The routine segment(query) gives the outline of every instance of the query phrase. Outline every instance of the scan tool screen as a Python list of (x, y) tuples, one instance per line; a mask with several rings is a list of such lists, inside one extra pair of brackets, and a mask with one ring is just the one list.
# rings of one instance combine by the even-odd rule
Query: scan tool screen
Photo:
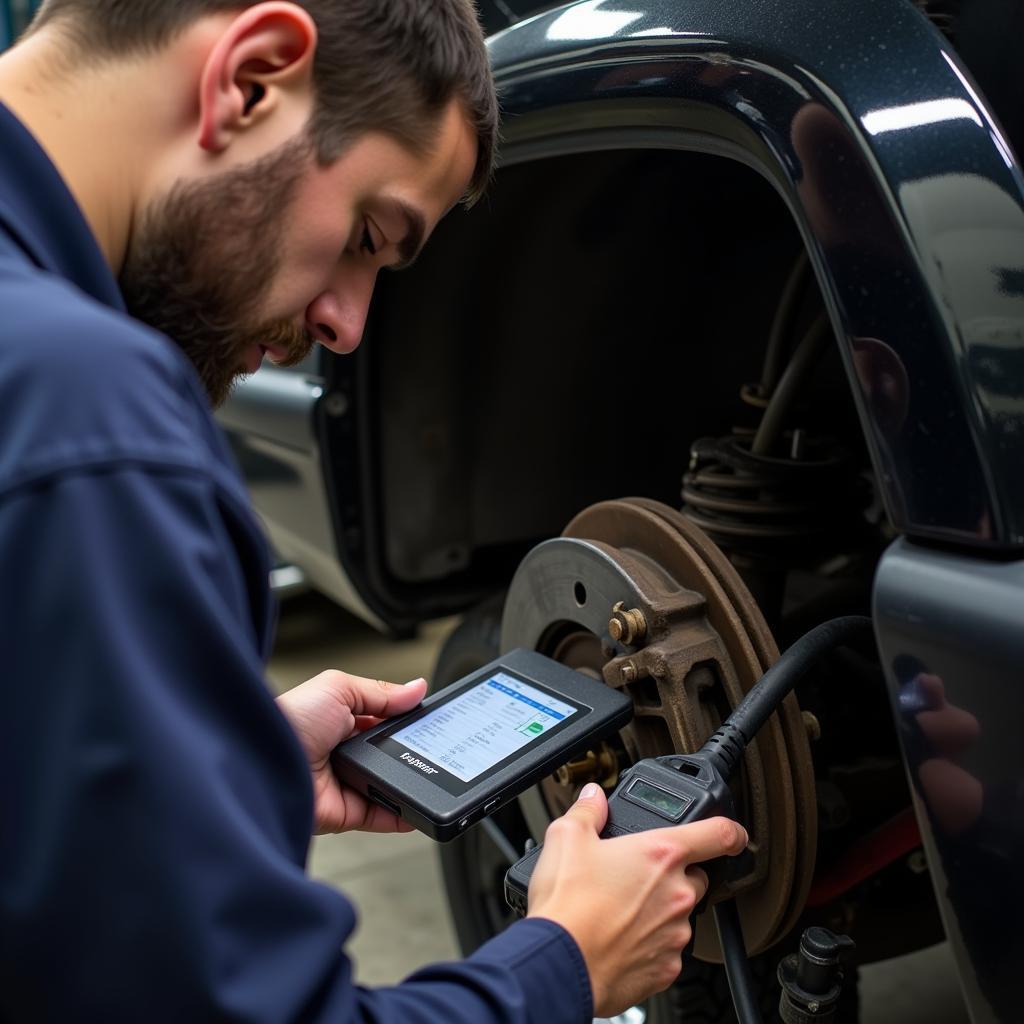
[(469, 688), (390, 736), (391, 740), (465, 782), (471, 781), (528, 745), (535, 742), (562, 722), (578, 713), (580, 709), (506, 672), (499, 672)]

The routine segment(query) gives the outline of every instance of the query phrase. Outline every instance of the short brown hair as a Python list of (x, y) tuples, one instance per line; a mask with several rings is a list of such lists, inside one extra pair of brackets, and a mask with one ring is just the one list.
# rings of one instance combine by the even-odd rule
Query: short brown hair
[[(498, 116), (494, 86), (482, 33), (473, 0), (291, 0), (308, 12), (318, 26), (319, 40), (314, 64), (315, 104), (310, 130), (317, 157), (324, 164), (337, 158), (346, 145), (369, 130), (386, 132), (416, 152), (423, 152), (435, 140), (441, 113), (454, 98), (462, 103), (479, 141), (477, 159), (468, 199), (478, 199), (490, 177), (494, 161)], [(99, 58), (143, 52), (168, 44), (191, 23), (204, 16), (254, 6), (253, 0), (44, 0), (32, 29), (62, 19), (82, 51)]]

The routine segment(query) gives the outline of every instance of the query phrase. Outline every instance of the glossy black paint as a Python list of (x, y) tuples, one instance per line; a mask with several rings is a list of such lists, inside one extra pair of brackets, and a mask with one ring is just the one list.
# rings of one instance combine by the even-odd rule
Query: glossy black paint
[(1024, 547), (1024, 267), (1024, 179), (1021, 168), (955, 53), (923, 16), (903, 0), (788, 0), (743, 4), (696, 0), (687, 3), (585, 0), (524, 21), (491, 40), (506, 115), (507, 151), (536, 146), (537, 155), (580, 147), (663, 145), (728, 153), (773, 179), (803, 233), (836, 329), (893, 522), (908, 534), (1001, 551)]
[(987, 562), (930, 549), (902, 540), (891, 547), (881, 561), (875, 584), (874, 619), (922, 832), (946, 930), (960, 969), (961, 983), (975, 1023), (1021, 1020), (1021, 967), (1024, 963), (1024, 932), (1019, 926), (1024, 909), (1024, 745), (1021, 741), (1024, 650), (1024, 561)]

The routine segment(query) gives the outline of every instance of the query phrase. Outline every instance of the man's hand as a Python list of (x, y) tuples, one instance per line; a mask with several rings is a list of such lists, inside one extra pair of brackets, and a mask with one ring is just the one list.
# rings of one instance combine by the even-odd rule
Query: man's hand
[(743, 851), (749, 838), (742, 826), (724, 817), (602, 840), (598, 837), (607, 817), (607, 800), (599, 785), (588, 785), (572, 808), (549, 826), (529, 891), (529, 916), (548, 918), (564, 926), (578, 943), (588, 967), (593, 992), (595, 1017), (610, 1017), (672, 984), (681, 970), (681, 954), (691, 938), (690, 914), (707, 890), (708, 880), (699, 863)]
[(419, 678), (404, 685), (359, 677), (335, 670), (328, 670), (280, 696), (277, 702), (298, 736), (310, 764), (315, 798), (315, 830), (316, 834), (354, 830), (377, 832), (407, 832), (413, 829), (393, 814), (339, 783), (330, 766), (329, 756), (335, 746), (353, 734), (369, 728), (384, 719), (411, 710), (424, 698), (427, 687), (425, 680)]

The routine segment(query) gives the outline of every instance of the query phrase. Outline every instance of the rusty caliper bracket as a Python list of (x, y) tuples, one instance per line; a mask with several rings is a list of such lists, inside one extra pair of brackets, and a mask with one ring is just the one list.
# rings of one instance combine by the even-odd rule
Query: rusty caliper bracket
[[(530, 646), (623, 690), (634, 700), (635, 718), (615, 743), (568, 767), (523, 798), (523, 810), (535, 832), (569, 805), (583, 783), (593, 777), (611, 786), (619, 768), (642, 758), (698, 749), (779, 654), (754, 600), (725, 556), (700, 529), (670, 507), (640, 498), (600, 503), (577, 515), (560, 538), (540, 544), (524, 559), (511, 584), (503, 620), (502, 649)], [(749, 850), (713, 894), (713, 900), (736, 896), (748, 952), (755, 953), (771, 946), (791, 930), (804, 906), (813, 873), (817, 828), (813, 770), (805, 727), (795, 697), (789, 697), (750, 746), (736, 788), (737, 805), (752, 838)], [(697, 929), (696, 956), (714, 962), (722, 960), (714, 927)]]

